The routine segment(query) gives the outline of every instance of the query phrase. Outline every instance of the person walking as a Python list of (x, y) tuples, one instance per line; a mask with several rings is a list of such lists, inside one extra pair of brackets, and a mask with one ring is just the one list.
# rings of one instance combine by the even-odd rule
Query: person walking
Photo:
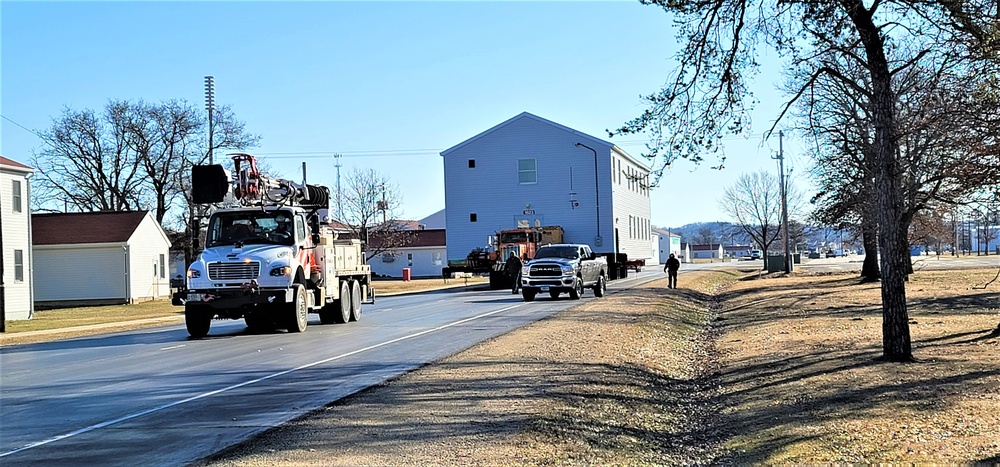
[(507, 275), (512, 281), (511, 294), (517, 294), (520, 287), (520, 278), (522, 263), (519, 257), (513, 252), (511, 252), (505, 264), (505, 268)]
[(680, 266), (680, 262), (673, 253), (671, 253), (664, 267), (664, 272), (668, 273), (668, 288), (676, 288), (677, 280), (677, 274)]

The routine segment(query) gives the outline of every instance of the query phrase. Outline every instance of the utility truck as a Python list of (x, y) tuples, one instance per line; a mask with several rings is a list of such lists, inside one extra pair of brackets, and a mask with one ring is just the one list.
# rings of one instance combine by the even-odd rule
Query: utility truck
[(304, 176), (301, 184), (265, 175), (258, 170), (254, 156), (243, 153), (231, 154), (234, 166), (232, 181), (221, 165), (196, 166), (192, 171), (192, 199), (197, 204), (229, 204), (212, 211), (207, 226), (205, 248), (187, 270), (186, 289), (174, 294), (174, 303), (184, 305), (186, 327), (192, 338), (207, 336), (213, 319), (244, 319), (248, 328), (253, 332), (283, 329), (293, 333), (303, 332), (307, 326), (309, 313), (317, 313), (322, 324), (344, 323), (361, 319), (363, 303), (374, 303), (370, 266), (365, 263), (361, 241), (354, 239), (340, 239), (337, 232), (322, 218), (329, 212), (329, 189), (324, 186), (306, 184)]

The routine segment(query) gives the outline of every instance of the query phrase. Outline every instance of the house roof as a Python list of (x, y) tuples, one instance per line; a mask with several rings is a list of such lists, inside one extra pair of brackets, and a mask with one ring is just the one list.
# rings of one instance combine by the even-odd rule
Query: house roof
[(456, 145), (441, 152), (440, 156), (444, 156), (488, 135), (501, 129), (521, 119), (531, 119), (580, 136), (587, 139), (596, 144), (603, 145), (610, 148), (615, 146), (611, 143), (594, 137), (527, 112), (523, 112), (476, 135)]
[(691, 244), (690, 246), (691, 250), (696, 251), (707, 251), (718, 250), (723, 245), (719, 244)]
[[(426, 229), (424, 230), (408, 230), (407, 234), (411, 236), (411, 240), (404, 248), (433, 247), (445, 247), (446, 243), (446, 238), (445, 229)], [(381, 246), (381, 240), (374, 232), (367, 242), (373, 247)]]
[(145, 211), (136, 211), (132, 212), (100, 212), (31, 214), (33, 245), (83, 244), (100, 243), (124, 243), (130, 238), (144, 218), (149, 214)]
[(16, 171), (23, 172), (34, 172), (34, 170), (30, 167), (5, 157), (0, 156), (0, 167)]

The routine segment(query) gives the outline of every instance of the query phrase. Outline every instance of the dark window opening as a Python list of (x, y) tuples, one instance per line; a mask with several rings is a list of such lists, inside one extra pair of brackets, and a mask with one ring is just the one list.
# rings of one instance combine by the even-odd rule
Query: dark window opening
[(477, 214), (475, 213), (470, 213), (470, 222), (477, 222)]
[(476, 163), (474, 159), (469, 159), (468, 162), (468, 167), (470, 168), (474, 168), (476, 167)]

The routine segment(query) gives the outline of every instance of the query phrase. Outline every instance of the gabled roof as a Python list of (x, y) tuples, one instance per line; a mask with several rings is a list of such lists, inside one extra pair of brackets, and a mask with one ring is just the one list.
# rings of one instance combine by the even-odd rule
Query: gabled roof
[(2, 156), (0, 156), (0, 167), (14, 171), (29, 173), (35, 171), (32, 168)]
[(99, 212), (31, 214), (33, 245), (85, 244), (100, 243), (126, 243), (142, 221), (149, 214), (143, 210), (134, 212)]
[[(411, 241), (403, 248), (432, 247), (446, 247), (446, 231), (443, 229), (427, 229), (425, 230), (410, 230), (406, 231)], [(382, 239), (375, 233), (373, 233), (369, 239), (369, 244), (372, 248), (381, 246)]]
[(531, 119), (541, 123), (546, 124), (589, 140), (596, 144), (603, 145), (609, 148), (615, 147), (612, 143), (602, 140), (570, 128), (526, 112), (521, 113), (495, 126), (456, 145), (441, 152), (440, 156), (444, 156), (505, 127), (516, 121), (523, 119)]
[(681, 237), (681, 235), (676, 233), (674, 233), (668, 230), (656, 227), (653, 227), (651, 230), (656, 233), (660, 234), (661, 236), (665, 236), (669, 234), (672, 237)]

